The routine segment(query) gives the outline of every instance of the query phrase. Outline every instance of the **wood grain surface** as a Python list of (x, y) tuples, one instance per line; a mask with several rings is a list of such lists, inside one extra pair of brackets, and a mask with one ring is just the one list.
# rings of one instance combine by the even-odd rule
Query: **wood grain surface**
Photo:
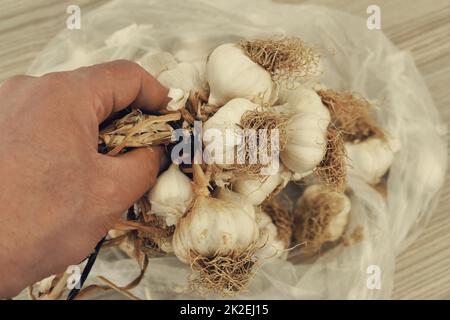
[[(375, 4), (381, 7), (382, 30), (400, 48), (411, 52), (419, 69), (423, 75), (441, 115), (447, 124), (450, 123), (450, 0), (319, 0), (313, 1), (291, 0), (273, 0), (277, 2), (292, 3), (311, 3), (329, 6), (363, 17), (367, 17), (366, 10), (369, 5)], [(67, 5), (78, 4), (84, 13), (97, 7), (106, 2), (106, 0), (79, 0), (75, 1), (47, 0), (0, 0), (0, 82), (13, 75), (24, 73), (30, 63), (51, 38), (65, 26)], [(447, 174), (439, 205), (428, 226), (414, 244), (398, 257), (396, 267), (394, 298), (399, 299), (450, 299), (450, 175)]]

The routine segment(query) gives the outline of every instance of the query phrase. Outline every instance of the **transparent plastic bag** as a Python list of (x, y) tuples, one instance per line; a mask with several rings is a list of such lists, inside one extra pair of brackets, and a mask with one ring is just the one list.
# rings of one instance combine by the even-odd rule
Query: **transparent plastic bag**
[[(35, 75), (123, 58), (137, 61), (150, 52), (168, 51), (181, 61), (195, 62), (204, 60), (211, 50), (219, 44), (245, 38), (270, 34), (283, 34), (294, 35), (325, 49), (322, 65), (323, 73), (320, 82), (330, 88), (355, 91), (380, 102), (375, 114), (382, 126), (400, 141), (401, 149), (396, 154), (387, 182), (387, 200), (357, 177), (350, 177), (349, 185), (353, 191), (349, 231), (358, 226), (364, 226), (364, 240), (347, 247), (341, 245), (329, 250), (312, 262), (293, 263), (294, 259), (273, 261), (263, 265), (247, 291), (239, 294), (237, 298), (306, 299), (356, 299), (389, 298), (392, 290), (395, 256), (414, 240), (421, 228), (429, 218), (435, 206), (446, 168), (446, 129), (440, 120), (429, 93), (409, 53), (397, 50), (380, 31), (371, 31), (366, 28), (365, 20), (331, 9), (310, 5), (277, 4), (267, 0), (237, 1), (175, 1), (128, 0), (111, 2), (89, 13), (82, 12), (82, 30), (63, 30), (51, 41), (30, 66), (28, 73)], [(151, 259), (145, 278), (132, 292), (142, 298), (186, 298), (197, 297), (186, 292), (189, 267), (173, 257)], [(103, 275), (119, 285), (124, 285), (139, 273), (136, 263), (116, 253), (102, 253), (92, 272), (88, 282), (95, 282), (95, 275)], [(372, 265), (379, 266), (381, 273), (381, 290), (368, 287), (368, 268)]]

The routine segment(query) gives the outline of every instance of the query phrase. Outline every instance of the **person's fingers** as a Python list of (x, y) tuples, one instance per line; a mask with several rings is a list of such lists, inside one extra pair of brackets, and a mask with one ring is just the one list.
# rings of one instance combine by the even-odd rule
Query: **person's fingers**
[(158, 174), (163, 166), (165, 166), (165, 155), (163, 147), (156, 147), (152, 148), (139, 148), (131, 151), (119, 156), (114, 157), (104, 156), (104, 161), (106, 161), (111, 181), (118, 188), (114, 188), (116, 194), (112, 195), (111, 208), (111, 212), (123, 212), (145, 193), (155, 182)]
[(135, 107), (154, 112), (164, 108), (170, 100), (167, 96), (169, 90), (144, 69), (136, 63), (126, 60), (117, 60), (114, 61), (81, 68), (71, 72), (78, 79), (80, 84), (86, 86), (94, 100), (93, 105), (95, 109), (99, 123), (105, 120), (110, 114), (121, 110), (129, 106)]

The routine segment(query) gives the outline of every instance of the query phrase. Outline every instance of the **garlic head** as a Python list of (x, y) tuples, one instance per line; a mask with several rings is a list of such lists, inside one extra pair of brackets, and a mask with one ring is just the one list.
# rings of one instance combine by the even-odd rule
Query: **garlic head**
[(276, 100), (278, 92), (278, 87), (272, 79), (270, 73), (249, 58), (242, 49), (235, 44), (228, 43), (221, 45), (213, 50), (208, 58), (206, 66), (206, 75), (210, 88), (209, 104), (220, 106), (235, 98), (245, 98), (259, 104), (267, 104), (272, 105)]
[(220, 199), (212, 198), (205, 196), (199, 196), (195, 200), (193, 205), (189, 212), (178, 221), (173, 238), (172, 243), (175, 255), (182, 261), (186, 263), (190, 263), (192, 251), (204, 257), (218, 255), (226, 255), (245, 250), (257, 240), (258, 236), (258, 227), (254, 218), (248, 212), (238, 205)]
[(194, 195), (190, 179), (182, 173), (176, 164), (172, 164), (168, 169), (159, 176), (155, 184), (148, 194), (148, 199), (151, 205), (151, 213), (160, 216), (165, 217), (167, 226), (174, 225), (185, 212), (192, 201)]
[(369, 184), (377, 184), (381, 178), (389, 169), (394, 159), (394, 149), (389, 142), (379, 138), (373, 137), (365, 140), (359, 143), (345, 143), (345, 147), (349, 161), (349, 167), (348, 169), (349, 173), (360, 177)]
[(315, 112), (306, 111), (295, 114), (289, 121), (286, 128), (286, 135), (287, 141), (284, 149), (280, 153), (281, 160), (285, 166), (293, 172), (301, 175), (314, 169), (322, 160), (325, 155), (327, 148), (327, 131), (329, 120), (323, 118), (323, 116)]

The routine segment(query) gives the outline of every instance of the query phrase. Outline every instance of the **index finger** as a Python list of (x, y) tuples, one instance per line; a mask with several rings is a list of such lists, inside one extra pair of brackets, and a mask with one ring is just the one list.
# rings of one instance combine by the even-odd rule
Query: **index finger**
[(113, 113), (121, 110), (129, 106), (134, 107), (138, 107), (144, 110), (155, 112), (164, 109), (170, 100), (168, 97), (168, 89), (164, 86), (144, 69), (136, 63), (126, 60), (118, 60), (114, 61), (81, 68), (71, 72), (80, 77), (81, 81), (86, 85), (93, 98), (93, 106), (97, 115), (98, 123), (101, 123)]

